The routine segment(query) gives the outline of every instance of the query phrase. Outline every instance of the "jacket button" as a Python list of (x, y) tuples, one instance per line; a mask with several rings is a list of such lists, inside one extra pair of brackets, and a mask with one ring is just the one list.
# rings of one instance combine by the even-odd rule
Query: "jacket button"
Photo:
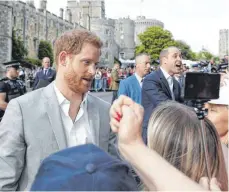
[(91, 174), (92, 172), (93, 174), (96, 170), (96, 166), (93, 164), (87, 164), (85, 168), (87, 172)]

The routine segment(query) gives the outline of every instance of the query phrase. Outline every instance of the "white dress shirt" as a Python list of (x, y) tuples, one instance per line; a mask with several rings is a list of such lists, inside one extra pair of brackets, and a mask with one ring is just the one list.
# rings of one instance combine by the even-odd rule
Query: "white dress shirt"
[(168, 74), (161, 66), (160, 68), (164, 76), (167, 81), (172, 95), (172, 99), (175, 100), (175, 98), (173, 90), (173, 77)]
[(140, 85), (140, 87), (142, 87), (142, 83), (143, 79), (144, 78), (140, 77), (136, 72), (135, 75)]
[(94, 138), (92, 133), (92, 129), (90, 128), (87, 111), (87, 94), (85, 95), (83, 100), (80, 106), (80, 108), (75, 120), (74, 123), (69, 115), (70, 101), (68, 101), (58, 89), (54, 82), (54, 88), (60, 108), (62, 121), (64, 126), (65, 134), (66, 134), (68, 147), (71, 147), (88, 143), (94, 143)]

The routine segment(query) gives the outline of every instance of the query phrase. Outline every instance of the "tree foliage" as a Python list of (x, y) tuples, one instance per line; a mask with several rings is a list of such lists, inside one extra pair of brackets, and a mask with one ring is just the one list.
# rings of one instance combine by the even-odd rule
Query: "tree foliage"
[(220, 58), (217, 56), (214, 57), (214, 62), (217, 64), (221, 63), (220, 62)]
[(191, 49), (189, 45), (185, 42), (181, 40), (176, 40), (176, 47), (177, 47), (181, 50), (182, 54), (182, 58), (188, 60), (196, 60), (196, 55)]
[(198, 53), (197, 54), (197, 59), (200, 60), (210, 60), (214, 58), (214, 55), (207, 50), (203, 50)]
[(24, 59), (25, 56), (27, 56), (28, 52), (26, 48), (24, 47), (24, 43), (19, 36), (17, 39), (15, 32), (15, 30), (13, 30), (12, 33), (12, 59), (15, 60), (20, 60)]
[(50, 59), (50, 64), (52, 65), (54, 60), (53, 51), (51, 44), (47, 41), (40, 41), (38, 52), (38, 57), (41, 61), (44, 57), (49, 57)]
[(41, 60), (32, 58), (26, 58), (25, 61), (27, 61), (29, 63), (37, 66), (41, 66), (42, 65)]
[(114, 64), (117, 63), (121, 66), (122, 64), (119, 59), (118, 60), (115, 56), (114, 58)]
[(173, 36), (171, 32), (160, 27), (149, 27), (146, 31), (138, 36), (141, 43), (140, 45), (136, 47), (136, 51), (135, 49), (136, 54), (143, 53), (143, 52), (147, 53), (151, 55), (152, 59), (158, 59), (160, 54), (161, 50), (170, 46), (176, 46), (176, 42), (173, 38)]
[(150, 27), (143, 33), (138, 35), (140, 41), (140, 45), (136, 47), (135, 52), (135, 54), (143, 53), (147, 53), (151, 55), (152, 59), (156, 60), (159, 59), (159, 55), (161, 51), (165, 48), (172, 46), (176, 46), (177, 47), (181, 50), (183, 59), (190, 60), (209, 60), (215, 57), (214, 56), (214, 55), (207, 50), (203, 50), (198, 53), (196, 53), (192, 51), (190, 46), (184, 41), (180, 40), (174, 40), (173, 36), (171, 32), (160, 27)]

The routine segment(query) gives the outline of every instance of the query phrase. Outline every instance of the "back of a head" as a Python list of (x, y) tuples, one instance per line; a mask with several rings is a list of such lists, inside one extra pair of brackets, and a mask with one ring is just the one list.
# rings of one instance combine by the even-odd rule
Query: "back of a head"
[[(206, 170), (206, 165), (204, 157), (204, 151), (201, 136), (201, 125), (194, 110), (184, 105), (171, 101), (160, 104), (154, 111), (151, 116), (148, 127), (148, 144), (150, 148), (154, 150), (180, 171), (181, 171), (193, 180), (199, 183), (200, 177), (207, 177)], [(219, 138), (215, 129), (213, 125), (208, 123), (210, 122), (205, 119), (206, 129), (206, 139), (210, 162), (210, 166), (212, 177), (216, 177), (220, 183), (225, 183), (221, 176), (225, 174), (226, 169), (222, 171), (221, 167), (225, 166), (223, 158), (222, 150)], [(221, 189), (226, 189), (224, 184)]]

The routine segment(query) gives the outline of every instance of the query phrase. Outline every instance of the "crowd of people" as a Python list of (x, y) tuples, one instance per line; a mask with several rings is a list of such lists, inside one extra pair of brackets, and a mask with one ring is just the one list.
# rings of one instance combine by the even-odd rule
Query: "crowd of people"
[[(54, 50), (54, 57), (56, 65), (56, 70), (50, 69), (50, 61), (47, 57), (42, 60), (43, 69), (36, 73), (33, 91), (11, 99), (5, 102), (4, 115), (0, 124), (0, 191), (7, 191), (114, 191), (137, 191), (141, 190), (174, 191), (212, 191), (216, 190), (228, 191), (228, 108), (229, 82), (228, 73), (222, 74), (219, 98), (210, 100), (205, 104), (210, 113), (203, 119), (204, 133), (201, 132), (202, 125), (191, 102), (182, 99), (182, 89), (185, 85), (185, 77), (188, 69), (182, 62), (182, 56), (180, 50), (175, 47), (169, 47), (160, 51), (160, 66), (152, 71), (150, 54), (144, 53), (137, 55), (135, 59), (135, 66), (125, 69), (121, 69), (119, 63), (115, 63), (113, 69), (99, 68), (99, 59), (101, 54), (102, 42), (96, 35), (86, 30), (75, 29), (64, 33), (55, 41)], [(91, 89), (107, 91), (108, 87), (114, 92), (112, 105), (89, 93)], [(7, 95), (2, 90), (1, 96)]]

